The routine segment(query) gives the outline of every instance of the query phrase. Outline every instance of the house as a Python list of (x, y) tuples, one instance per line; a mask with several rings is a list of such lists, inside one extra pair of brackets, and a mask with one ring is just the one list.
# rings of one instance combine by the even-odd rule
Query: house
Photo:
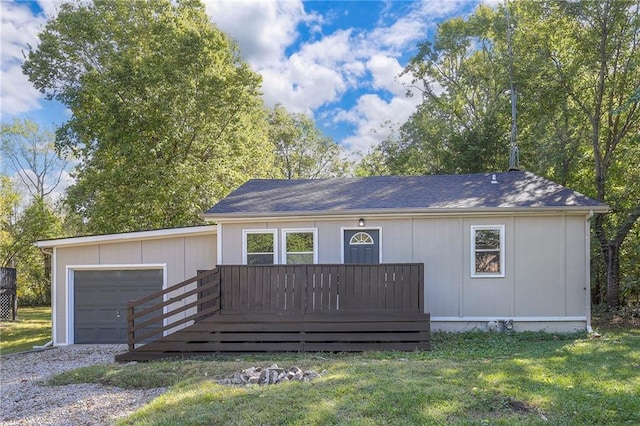
[[(572, 331), (590, 328), (590, 216), (608, 211), (608, 206), (527, 171), (511, 171), (502, 173), (462, 175), (396, 176), (310, 180), (250, 180), (203, 214), (206, 220), (217, 225), (45, 241), (37, 245), (53, 255), (53, 344), (123, 341), (126, 330), (124, 307), (114, 308), (116, 304), (171, 285), (217, 265), (338, 264), (424, 264), (421, 309), (431, 314), (431, 330), (459, 331), (506, 324), (516, 330)], [(188, 307), (175, 315), (188, 319), (197, 308)], [(193, 291), (186, 287), (180, 290), (191, 297), (184, 305), (195, 306)]]

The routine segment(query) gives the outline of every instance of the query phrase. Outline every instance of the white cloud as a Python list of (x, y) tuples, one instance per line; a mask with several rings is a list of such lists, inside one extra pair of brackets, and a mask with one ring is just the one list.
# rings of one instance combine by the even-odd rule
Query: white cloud
[(42, 97), (41, 93), (35, 89), (23, 74), (19, 63), (7, 66), (3, 65), (0, 71), (0, 79), (1, 83), (0, 92), (0, 107), (2, 111), (3, 120), (5, 120), (5, 115), (14, 115), (41, 108), (39, 102)]
[(497, 8), (497, 7), (502, 4), (503, 5), (506, 3), (502, 0), (480, 0), (480, 4), (481, 3), (486, 6), (493, 8)]
[[(414, 5), (407, 14), (395, 17), (389, 15), (384, 17), (390, 25), (381, 24), (356, 40), (359, 44), (360, 53), (366, 60), (366, 69), (371, 77), (371, 91), (362, 95), (358, 98), (354, 107), (348, 110), (340, 109), (333, 114), (334, 123), (346, 122), (355, 126), (356, 132), (342, 141), (343, 145), (352, 152), (366, 152), (389, 136), (392, 131), (407, 120), (415, 111), (421, 100), (420, 94), (416, 93), (413, 97), (407, 98), (406, 93), (411, 84), (412, 75), (401, 75), (405, 65), (400, 63), (398, 58), (402, 56), (409, 50), (416, 49), (417, 43), (426, 39), (429, 30), (434, 30), (439, 21), (460, 11), (463, 7), (468, 6), (468, 0), (452, 0), (444, 2), (440, 0), (425, 0)], [(442, 92), (442, 88), (435, 87), (436, 93)]]
[(5, 114), (13, 115), (40, 108), (39, 100), (43, 97), (31, 84), (23, 74), (20, 67), (23, 60), (23, 50), (27, 51), (27, 44), (35, 45), (38, 40), (37, 35), (46, 21), (44, 17), (34, 17), (28, 7), (15, 3), (0, 1), (1, 29), (1, 56), (0, 79), (1, 83), (0, 92), (0, 104), (3, 118)]
[(364, 64), (356, 59), (350, 39), (351, 31), (338, 31), (333, 34), (325, 37), (318, 41), (306, 43), (295, 53), (281, 61), (259, 70), (263, 76), (263, 87), (265, 102), (270, 106), (276, 103), (282, 103), (289, 111), (306, 112), (324, 105), (339, 101), (340, 97), (349, 89), (357, 85), (359, 79), (365, 72)]
[(340, 111), (335, 117), (335, 121), (347, 121), (357, 126), (356, 134), (343, 140), (343, 144), (349, 151), (354, 152), (358, 151), (366, 153), (371, 147), (379, 143), (389, 136), (394, 128), (406, 121), (415, 110), (419, 100), (414, 98), (409, 98), (397, 96), (387, 102), (375, 94), (367, 94), (360, 97), (355, 107), (348, 111)]
[(298, 26), (302, 24), (308, 25), (314, 32), (318, 32), (322, 17), (306, 13), (301, 1), (255, 1), (249, 0), (235, 1), (227, 0), (219, 1), (211, 0), (205, 2), (206, 9), (212, 21), (238, 43), (243, 56), (263, 78), (263, 89), (265, 103), (270, 106), (280, 103), (293, 112), (304, 112), (312, 115), (312, 110), (328, 102), (335, 101), (345, 89), (345, 84), (339, 72), (332, 68), (333, 60), (330, 56), (323, 57), (318, 53), (322, 46), (332, 45), (327, 51), (348, 46), (343, 36), (337, 35), (306, 44), (294, 53), (287, 54), (287, 50), (298, 42)]
[(380, 27), (373, 30), (370, 36), (370, 40), (374, 42), (373, 45), (391, 49), (395, 51), (399, 51), (411, 44), (414, 41), (424, 36), (427, 27), (426, 23), (415, 14), (412, 14), (400, 19), (389, 27)]
[(212, 21), (223, 31), (232, 37), (240, 47), (244, 58), (255, 67), (260, 68), (273, 62), (282, 59), (286, 48), (294, 42), (297, 36), (297, 26), (301, 22), (312, 18), (304, 13), (301, 1), (286, 1), (282, 2), (250, 0), (224, 0), (220, 1), (210, 0), (205, 0), (206, 10)]
[[(65, 2), (69, 2), (66, 0), (37, 0), (38, 4), (42, 10), (44, 15), (48, 18), (57, 16), (60, 5)], [(79, 3), (84, 4), (90, 4), (93, 2), (90, 0), (79, 0)]]
[(324, 37), (319, 41), (307, 43), (302, 45), (297, 55), (307, 58), (307, 60), (315, 62), (323, 66), (330, 67), (353, 61), (357, 53), (354, 49), (352, 38), (353, 29), (338, 30), (332, 34)]
[(406, 90), (402, 85), (398, 77), (403, 70), (403, 66), (394, 58), (378, 54), (373, 56), (368, 60), (366, 65), (372, 76), (374, 89), (385, 90), (397, 96), (404, 96)]
[[(445, 1), (439, 0), (422, 0), (418, 9), (418, 13), (424, 17), (428, 17), (431, 22), (456, 14), (462, 9), (469, 4), (469, 0), (449, 0)], [(501, 0), (493, 0), (497, 2)]]

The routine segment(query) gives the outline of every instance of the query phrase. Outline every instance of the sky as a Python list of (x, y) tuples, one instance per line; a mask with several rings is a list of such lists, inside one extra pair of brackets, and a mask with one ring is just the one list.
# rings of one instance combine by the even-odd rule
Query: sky
[[(390, 126), (405, 123), (420, 101), (420, 96), (406, 97), (406, 90), (411, 78), (400, 74), (411, 57), (416, 54), (418, 42), (433, 39), (438, 23), (452, 17), (469, 15), (480, 2), (494, 6), (499, 0), (354, 1), (245, 0), (203, 0), (212, 22), (236, 41), (244, 58), (263, 79), (262, 91), (265, 104), (270, 108), (279, 103), (292, 112), (309, 114), (323, 132), (345, 147), (348, 152), (366, 152), (388, 136)], [(38, 35), (49, 18), (54, 17), (61, 0), (0, 1), (1, 29), (0, 109), (2, 123), (10, 122), (15, 118), (33, 120), (43, 127), (52, 128), (66, 121), (71, 114), (62, 104), (44, 99), (43, 95), (33, 88), (21, 71), (24, 50), (38, 43)]]

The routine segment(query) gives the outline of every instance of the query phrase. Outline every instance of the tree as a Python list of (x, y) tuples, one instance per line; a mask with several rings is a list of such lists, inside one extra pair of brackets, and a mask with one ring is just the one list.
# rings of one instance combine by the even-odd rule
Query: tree
[(19, 212), (20, 196), (14, 189), (11, 179), (5, 175), (0, 175), (0, 266), (17, 268), (18, 299), (22, 305), (38, 305), (50, 303), (50, 283), (49, 278), (45, 272), (45, 259), (34, 244), (38, 240), (60, 237), (62, 233), (61, 220), (43, 199), (36, 197), (23, 209)]
[[(10, 242), (10, 230), (15, 220), (18, 205), (20, 198), (19, 194), (15, 191), (13, 183), (8, 175), (0, 174), (0, 253), (4, 253), (0, 257), (2, 260), (6, 257), (4, 254), (6, 249), (3, 247)], [(7, 266), (8, 262), (3, 262), (2, 266)]]
[[(397, 138), (385, 142), (378, 149), (387, 169), (395, 173), (429, 173), (486, 171), (506, 165), (510, 118), (504, 93), (513, 80), (518, 97), (518, 141), (522, 166), (532, 171), (550, 178), (609, 204), (612, 213), (596, 216), (593, 222), (594, 236), (606, 268), (606, 303), (614, 307), (620, 303), (620, 282), (637, 282), (636, 270), (625, 259), (621, 273), (621, 253), (635, 253), (634, 246), (640, 243), (636, 232), (640, 210), (640, 101), (637, 91), (640, 78), (640, 0), (550, 1), (507, 3), (514, 25), (512, 54), (507, 43), (506, 9), (502, 5), (494, 9), (481, 6), (465, 20), (456, 18), (441, 24), (434, 43), (424, 42), (406, 70), (414, 76), (414, 83), (423, 93), (423, 101), (414, 115), (403, 125)], [(598, 276), (594, 274), (596, 291), (599, 285)]]
[(284, 107), (278, 104), (269, 114), (269, 138), (274, 145), (276, 156), (276, 170), (287, 179), (301, 179), (324, 178), (342, 176), (348, 173), (348, 162), (342, 158), (344, 154), (342, 147), (329, 138), (323, 135), (308, 116), (299, 113), (291, 114)]
[(418, 109), (400, 129), (399, 135), (384, 142), (379, 147), (390, 171), (397, 174), (468, 173), (494, 170), (504, 168), (508, 157), (508, 145), (503, 142), (508, 139), (509, 97), (504, 94), (508, 86), (507, 58), (503, 51), (504, 43), (497, 49), (496, 37), (502, 40), (506, 26), (503, 20), (495, 19), (497, 11), (481, 5), (469, 19), (455, 18), (440, 24), (434, 43), (426, 41), (420, 44), (418, 54), (411, 59), (404, 72), (413, 76), (411, 91), (421, 93), (422, 102)]
[[(609, 0), (594, 2), (584, 0), (576, 2), (522, 2), (515, 4), (522, 46), (530, 55), (525, 63), (540, 63), (538, 74), (544, 77), (544, 85), (538, 78), (529, 89), (541, 99), (556, 99), (557, 95), (567, 100), (561, 104), (576, 142), (568, 147), (578, 154), (579, 170), (572, 180), (577, 188), (610, 205), (613, 213), (596, 216), (594, 223), (595, 236), (606, 265), (606, 303), (614, 308), (620, 304), (620, 255), (625, 241), (640, 217), (640, 118), (640, 99), (636, 96), (640, 79), (640, 2), (636, 0)], [(558, 118), (558, 108), (547, 107), (546, 116)]]
[(274, 161), (266, 132), (266, 119), (259, 94), (260, 78), (240, 57), (234, 43), (210, 22), (201, 3), (197, 0), (96, 1), (92, 4), (64, 3), (56, 18), (49, 21), (39, 36), (40, 44), (30, 50), (22, 69), (31, 82), (49, 98), (59, 100), (71, 110), (73, 117), (58, 130), (56, 142), (59, 149), (75, 152), (80, 162), (75, 174), (77, 181), (68, 191), (67, 205), (81, 227), (86, 221), (86, 231), (94, 233), (129, 231), (201, 223), (200, 213), (248, 178), (266, 175)]
[(32, 198), (44, 199), (56, 190), (60, 183), (68, 163), (66, 159), (59, 157), (55, 151), (55, 135), (49, 131), (40, 131), (38, 124), (28, 119), (22, 121), (15, 119), (12, 124), (2, 124), (2, 142), (0, 151), (8, 160), (9, 166), (14, 172)]
[(56, 238), (62, 236), (62, 221), (42, 198), (34, 198), (7, 229), (7, 237), (0, 245), (0, 261), (3, 266), (16, 267), (18, 274), (18, 295), (21, 305), (40, 305), (47, 304), (51, 301), (50, 290), (50, 280), (46, 273), (45, 258), (34, 244), (40, 240)]

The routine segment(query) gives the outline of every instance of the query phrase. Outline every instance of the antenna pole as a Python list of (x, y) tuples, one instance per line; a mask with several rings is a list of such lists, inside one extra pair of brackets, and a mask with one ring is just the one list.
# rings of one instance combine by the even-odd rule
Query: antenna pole
[(505, 0), (505, 5), (507, 29), (507, 41), (509, 65), (510, 91), (511, 101), (511, 110), (512, 118), (510, 138), (509, 170), (519, 170), (519, 156), (517, 142), (517, 133), (516, 106), (517, 96), (513, 79), (513, 57), (511, 37), (514, 30), (513, 26), (510, 21), (510, 17), (508, 4), (508, 0)]

